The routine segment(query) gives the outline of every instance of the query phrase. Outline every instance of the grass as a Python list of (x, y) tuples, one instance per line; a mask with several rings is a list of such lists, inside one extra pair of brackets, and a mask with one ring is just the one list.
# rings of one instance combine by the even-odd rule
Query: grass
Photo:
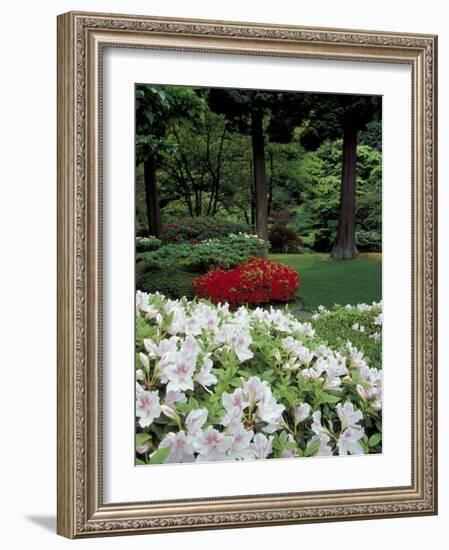
[(335, 304), (344, 304), (370, 303), (381, 299), (382, 274), (381, 267), (381, 253), (365, 253), (352, 260), (332, 260), (328, 254), (320, 253), (308, 253), (304, 254), (270, 254), (269, 258), (293, 267), (300, 275), (300, 284), (295, 301), (289, 302), (290, 309), (314, 310), (320, 305), (330, 307)]

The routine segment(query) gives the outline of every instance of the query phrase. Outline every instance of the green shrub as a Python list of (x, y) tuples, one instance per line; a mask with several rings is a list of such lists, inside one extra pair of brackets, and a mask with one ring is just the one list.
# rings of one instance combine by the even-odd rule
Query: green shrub
[(316, 332), (316, 336), (320, 338), (330, 346), (343, 346), (346, 341), (350, 341), (358, 350), (363, 352), (365, 356), (369, 357), (371, 365), (378, 369), (382, 368), (382, 357), (381, 359), (382, 348), (379, 342), (372, 336), (381, 334), (382, 327), (375, 323), (376, 318), (382, 311), (380, 305), (365, 306), (366, 310), (360, 310), (359, 308), (364, 306), (342, 306), (336, 305), (329, 310), (324, 309), (312, 318), (312, 325)]
[(212, 239), (221, 237), (225, 237), (231, 234), (240, 233), (248, 233), (249, 229), (248, 225), (242, 223), (232, 222), (215, 218), (202, 217), (198, 217), (165, 224), (162, 228), (161, 233), (161, 238), (164, 243), (177, 243), (186, 241), (196, 243), (208, 239)]
[(156, 251), (137, 254), (137, 260), (144, 262), (147, 268), (158, 269), (181, 269), (191, 271), (204, 272), (212, 267), (229, 268), (251, 256), (262, 255), (269, 248), (269, 244), (255, 236), (244, 234), (240, 234), (216, 239), (212, 239), (196, 244), (185, 243), (164, 245)]
[(382, 237), (380, 231), (360, 229), (361, 228), (356, 228), (356, 237), (357, 245), (360, 251), (367, 252), (377, 252), (382, 250)]
[(293, 229), (288, 228), (284, 225), (279, 224), (273, 227), (270, 231), (269, 236), (269, 240), (271, 247), (271, 251), (275, 253), (297, 253), (301, 251), (303, 243), (301, 239)]
[(172, 299), (178, 299), (185, 296), (191, 300), (195, 295), (195, 290), (192, 282), (194, 278), (198, 276), (198, 273), (192, 273), (178, 269), (172, 269), (168, 270), (162, 269), (156, 269), (152, 270), (146, 270), (136, 276), (136, 289), (146, 292), (151, 293), (159, 292)]
[(162, 244), (162, 241), (156, 237), (152, 236), (145, 237), (136, 237), (136, 251), (137, 253), (154, 251), (160, 248)]

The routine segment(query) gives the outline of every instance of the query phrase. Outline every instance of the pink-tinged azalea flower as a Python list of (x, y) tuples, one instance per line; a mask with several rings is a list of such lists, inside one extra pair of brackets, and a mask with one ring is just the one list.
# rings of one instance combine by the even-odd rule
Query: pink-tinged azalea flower
[(200, 351), (200, 348), (198, 343), (194, 336), (190, 335), (188, 335), (185, 339), (181, 345), (181, 352), (187, 355), (195, 356), (196, 357)]
[(185, 424), (189, 435), (195, 435), (202, 428), (206, 421), (208, 416), (208, 412), (206, 408), (199, 409), (195, 409), (190, 411), (186, 418)]
[(223, 434), (211, 426), (209, 426), (206, 430), (197, 432), (194, 441), (194, 448), (198, 453), (197, 461), (213, 461), (224, 460), (227, 458), (226, 453), (231, 447), (233, 439), (232, 436)]
[(245, 397), (251, 406), (254, 406), (255, 403), (263, 398), (265, 394), (266, 387), (258, 377), (253, 376), (246, 381), (243, 386), (243, 392)]
[(180, 391), (193, 390), (194, 388), (193, 377), (196, 365), (196, 354), (192, 354), (189, 349), (187, 352), (183, 344), (182, 348), (180, 352), (173, 352), (167, 355), (167, 360), (163, 370), (163, 379), (168, 381), (167, 390)]
[(248, 402), (241, 388), (236, 388), (232, 394), (225, 392), (222, 393), (221, 400), (224, 408), (229, 415), (234, 409), (240, 410), (240, 414), (248, 405)]
[(252, 339), (249, 333), (245, 331), (245, 329), (238, 325), (225, 324), (214, 334), (214, 339), (215, 343), (222, 344), (227, 348), (225, 349), (234, 350), (240, 363), (241, 363), (253, 357), (253, 353), (249, 348), (252, 342)]
[(245, 429), (242, 423), (238, 425), (233, 426), (232, 437), (232, 444), (230, 449), (228, 452), (228, 457), (238, 460), (254, 458), (254, 454), (250, 447), (250, 443), (254, 435), (254, 431), (250, 430), (249, 431)]
[(172, 407), (165, 405), (161, 405), (161, 410), (164, 415), (169, 418), (173, 420), (175, 420), (179, 418), (179, 417), (177, 413)]
[(311, 441), (313, 443), (320, 442), (320, 446), (316, 454), (316, 456), (332, 456), (333, 452), (332, 453), (332, 449), (329, 444), (330, 438), (327, 434), (323, 433), (319, 434), (321, 435), (316, 435), (312, 436)]
[(354, 427), (347, 427), (341, 434), (337, 442), (337, 447), (340, 455), (357, 455), (364, 454), (363, 449), (358, 441), (363, 437), (364, 433), (363, 429), (358, 428)]
[(162, 340), (158, 345), (153, 339), (144, 339), (143, 342), (145, 349), (147, 352), (150, 359), (156, 359), (170, 352), (173, 352), (177, 350), (177, 343), (179, 339), (178, 337), (172, 337)]
[(239, 407), (235, 407), (231, 409), (228, 413), (221, 418), (220, 423), (225, 427), (231, 432), (239, 426), (240, 426), (243, 412)]
[(293, 354), (300, 364), (308, 367), (314, 356), (314, 353), (304, 346), (303, 346), (301, 342), (295, 339), (290, 336), (288, 336), (281, 341), (281, 344), (284, 349), (290, 353)]
[(355, 425), (362, 420), (363, 416), (360, 410), (354, 410), (353, 404), (347, 401), (344, 404), (338, 403), (336, 407), (336, 411), (340, 420), (342, 430), (343, 430), (349, 427), (354, 427), (358, 428), (360, 427)]
[(151, 425), (153, 421), (162, 414), (158, 392), (142, 390), (136, 396), (136, 415), (139, 419), (139, 425), (143, 428)]
[(170, 352), (166, 354), (164, 363), (162, 381), (168, 380), (167, 391), (180, 391), (193, 390), (193, 375), (195, 371), (197, 354), (200, 349), (193, 336), (187, 336), (181, 346), (181, 351)]
[(160, 443), (159, 448), (171, 447), (171, 451), (169, 455), (165, 460), (164, 463), (178, 463), (193, 462), (194, 459), (193, 439), (182, 430), (176, 433), (169, 432)]
[(202, 330), (202, 325), (201, 320), (194, 316), (192, 316), (185, 319), (185, 323), (184, 330), (185, 334), (190, 335), (196, 336), (201, 334)]
[(362, 399), (366, 401), (368, 399), (371, 397), (371, 391), (368, 389), (359, 384), (357, 384), (356, 387), (357, 392)]
[(168, 406), (172, 406), (173, 405), (177, 402), (183, 403), (187, 402), (187, 398), (185, 394), (183, 392), (170, 390), (166, 392), (166, 394), (164, 404)]
[(272, 452), (272, 446), (273, 436), (268, 437), (261, 433), (257, 433), (254, 437), (253, 441), (250, 445), (256, 459), (266, 459)]
[(305, 420), (309, 417), (310, 413), (310, 406), (308, 403), (304, 403), (294, 408), (294, 417), (295, 425), (297, 425)]
[(213, 362), (207, 355), (203, 360), (203, 366), (195, 377), (195, 381), (197, 381), (207, 392), (211, 393), (208, 387), (217, 383), (217, 379), (215, 375), (212, 372)]

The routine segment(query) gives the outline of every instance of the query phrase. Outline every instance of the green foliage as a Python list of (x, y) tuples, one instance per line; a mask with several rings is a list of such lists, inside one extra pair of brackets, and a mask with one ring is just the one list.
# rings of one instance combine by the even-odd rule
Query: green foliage
[[(325, 142), (317, 151), (306, 153), (298, 170), (302, 189), (301, 204), (294, 209), (294, 216), (287, 225), (302, 237), (305, 246), (318, 251), (329, 251), (335, 238), (338, 224), (341, 177), (341, 161), (342, 157), (341, 140)], [(357, 150), (356, 221), (356, 240), (360, 251), (381, 251), (381, 157), (379, 152), (366, 145), (359, 145)]]
[(229, 268), (251, 256), (259, 255), (268, 248), (267, 243), (256, 237), (242, 234), (204, 241), (198, 244), (182, 243), (165, 245), (153, 252), (137, 254), (137, 260), (144, 262), (147, 268), (160, 269), (166, 269), (179, 268), (201, 272), (213, 267)]
[(381, 313), (381, 307), (375, 307), (368, 311), (361, 311), (356, 307), (349, 308), (336, 305), (329, 311), (319, 314), (318, 318), (312, 321), (317, 336), (321, 338), (331, 347), (342, 347), (348, 340), (360, 351), (366, 356), (370, 358), (370, 364), (376, 368), (380, 369), (382, 367), (381, 346), (372, 336), (373, 334), (380, 333), (381, 328), (374, 323), (374, 317)]
[(162, 244), (161, 240), (153, 236), (146, 237), (136, 237), (136, 253), (146, 252), (150, 252), (159, 249)]
[(136, 289), (152, 293), (159, 292), (173, 299), (178, 299), (184, 297), (193, 298), (195, 294), (195, 290), (192, 282), (194, 278), (198, 276), (198, 273), (184, 271), (182, 269), (158, 269), (146, 270), (136, 276)]
[(203, 217), (198, 217), (194, 218), (187, 218), (174, 222), (165, 224), (162, 228), (161, 235), (162, 240), (166, 243), (177, 243), (185, 241), (195, 242), (229, 236), (230, 234), (245, 233), (249, 232), (249, 228), (245, 223), (234, 222), (217, 218)]

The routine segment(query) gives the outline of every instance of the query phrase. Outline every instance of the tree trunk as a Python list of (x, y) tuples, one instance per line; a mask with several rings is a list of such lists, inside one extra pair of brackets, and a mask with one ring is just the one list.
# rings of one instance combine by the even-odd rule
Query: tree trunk
[(156, 158), (151, 154), (144, 163), (144, 174), (145, 192), (149, 234), (158, 237), (160, 236), (161, 226), (160, 208), (156, 172)]
[(342, 178), (340, 200), (340, 213), (336, 240), (332, 248), (331, 257), (335, 259), (351, 259), (358, 255), (355, 238), (356, 185), (356, 161), (357, 139), (358, 128), (353, 122), (349, 121), (345, 124), (343, 139), (343, 149)]
[(265, 170), (264, 136), (263, 131), (263, 113), (260, 111), (252, 111), (251, 116), (251, 130), (253, 157), (254, 173), (256, 217), (256, 227), (258, 236), (268, 242), (268, 226), (267, 219), (268, 215), (267, 194), (267, 190)]

